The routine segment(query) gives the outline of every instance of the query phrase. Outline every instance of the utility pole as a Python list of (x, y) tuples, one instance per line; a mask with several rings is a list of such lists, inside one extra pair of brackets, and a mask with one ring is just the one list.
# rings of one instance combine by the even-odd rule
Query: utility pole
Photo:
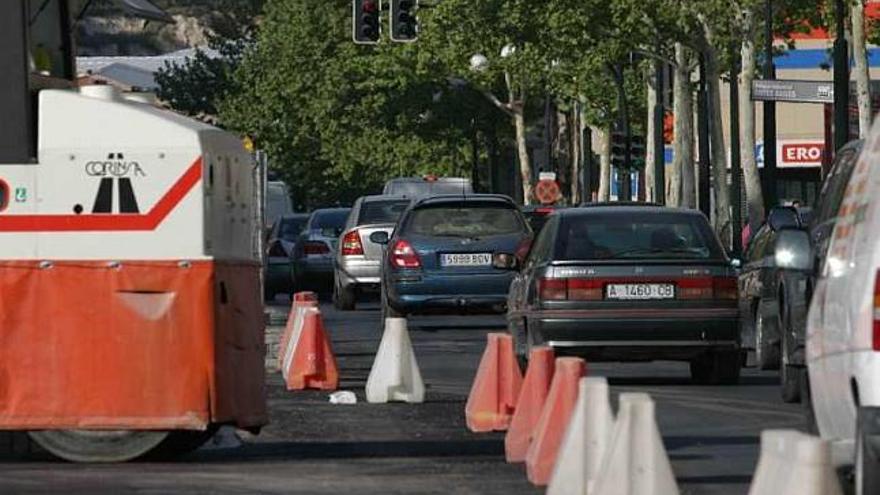
[(631, 131), (629, 121), (629, 112), (626, 94), (624, 76), (624, 67), (621, 65), (617, 65), (612, 68), (616, 81), (618, 96), (619, 115), (618, 130), (625, 137), (623, 166), (618, 168), (618, 201), (626, 202), (631, 200), (631, 171), (632, 167), (631, 152)]
[(730, 118), (731, 174), (731, 203), (732, 207), (731, 218), (732, 253), (734, 257), (738, 258), (742, 256), (742, 247), (741, 243), (742, 229), (741, 169), (740, 130), (739, 99), (739, 92), (737, 76), (740, 71), (740, 64), (739, 53), (734, 44), (733, 51), (735, 55), (731, 74), (729, 98)]
[[(767, 212), (777, 205), (777, 144), (776, 121), (776, 103), (767, 100), (764, 104), (764, 121), (763, 125), (764, 147), (763, 189), (765, 202), (765, 208)], [(773, 43), (774, 39), (773, 24), (773, 0), (765, 0), (765, 43), (764, 80), (775, 80), (775, 67), (773, 61)]]
[(697, 106), (699, 161), (698, 190), (698, 204), (699, 208), (707, 218), (711, 218), (710, 177), (711, 172), (709, 126), (709, 107), (707, 77), (704, 57), (701, 54), (699, 64), (700, 79)]
[(845, 146), (849, 139), (849, 87), (850, 75), (848, 43), (845, 36), (846, 30), (846, 9), (844, 0), (836, 0), (836, 39), (834, 43), (834, 140), (835, 152)]
[(654, 201), (659, 204), (665, 205), (666, 201), (665, 196), (665, 189), (666, 185), (665, 172), (664, 118), (665, 114), (664, 103), (664, 63), (658, 60), (655, 63), (655, 105), (653, 118), (654, 122)]

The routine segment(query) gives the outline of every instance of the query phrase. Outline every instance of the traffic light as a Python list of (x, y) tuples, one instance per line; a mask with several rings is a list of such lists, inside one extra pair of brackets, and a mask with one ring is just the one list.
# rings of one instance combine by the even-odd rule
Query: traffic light
[(378, 44), (381, 32), (380, 25), (381, 0), (353, 0), (353, 39), (355, 43), (362, 44)]
[(612, 166), (619, 168), (624, 168), (626, 165), (626, 156), (627, 152), (626, 145), (626, 136), (624, 133), (617, 131), (613, 131), (611, 138), (611, 160)]
[(391, 0), (390, 16), (391, 40), (398, 42), (412, 42), (416, 40), (418, 35), (418, 21), (415, 12), (418, 7), (418, 0)]
[(643, 169), (646, 163), (646, 145), (644, 136), (638, 135), (633, 135), (630, 139), (630, 156), (631, 164), (634, 169)]

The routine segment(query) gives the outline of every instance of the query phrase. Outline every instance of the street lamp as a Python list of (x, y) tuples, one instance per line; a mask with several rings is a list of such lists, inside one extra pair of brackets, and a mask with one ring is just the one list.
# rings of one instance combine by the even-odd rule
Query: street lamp
[(470, 61), (470, 67), (471, 71), (476, 72), (483, 72), (488, 69), (489, 65), (489, 61), (487, 57), (482, 54), (478, 53), (471, 56)]

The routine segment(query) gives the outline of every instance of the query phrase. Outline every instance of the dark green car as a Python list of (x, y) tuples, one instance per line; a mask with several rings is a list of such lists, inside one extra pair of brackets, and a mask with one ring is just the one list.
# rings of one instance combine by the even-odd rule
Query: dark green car
[(689, 362), (693, 379), (703, 383), (734, 383), (738, 381), (741, 362), (736, 272), (704, 215), (696, 211), (650, 206), (618, 206), (610, 204), (562, 210), (551, 215), (532, 246), (511, 286), (508, 301), (508, 327), (515, 340), (518, 354), (525, 360), (531, 347), (548, 344), (559, 354), (573, 354), (597, 361), (633, 361), (676, 360)]

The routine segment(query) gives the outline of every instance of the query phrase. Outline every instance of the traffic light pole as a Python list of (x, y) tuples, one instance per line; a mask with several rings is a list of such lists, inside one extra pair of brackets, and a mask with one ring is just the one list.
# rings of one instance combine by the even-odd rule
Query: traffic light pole
[(653, 118), (654, 122), (654, 202), (663, 205), (666, 203), (665, 194), (665, 188), (666, 184), (665, 173), (664, 117), (665, 115), (664, 102), (664, 91), (665, 93), (663, 72), (664, 68), (663, 62), (659, 61), (655, 61), (655, 105)]
[(850, 72), (849, 67), (848, 44), (845, 37), (846, 27), (846, 13), (844, 0), (836, 0), (836, 39), (834, 43), (834, 138), (835, 152), (845, 146), (849, 139), (849, 88)]
[(699, 66), (700, 78), (698, 98), (698, 135), (699, 157), (698, 196), (699, 208), (707, 218), (711, 218), (710, 181), (710, 164), (709, 114), (707, 75), (704, 58), (701, 54)]
[(631, 154), (631, 130), (629, 124), (629, 114), (624, 81), (624, 69), (620, 64), (613, 67), (618, 94), (619, 118), (619, 130), (625, 138), (625, 143), (624, 162), (623, 167), (618, 169), (618, 201), (631, 201), (631, 177), (630, 173), (632, 161)]
[[(776, 104), (772, 101), (765, 101), (764, 106), (764, 147), (763, 193), (767, 212), (773, 207), (777, 205), (777, 148), (776, 125)], [(766, 18), (765, 29), (765, 45), (764, 80), (775, 80), (775, 68), (773, 60), (773, 5), (772, 0), (765, 0), (765, 14)]]
[(740, 71), (740, 65), (737, 47), (733, 46), (734, 60), (730, 86), (729, 103), (730, 111), (730, 127), (731, 165), (731, 224), (732, 250), (733, 256), (737, 258), (742, 255), (742, 247), (741, 243), (742, 229), (741, 171), (739, 92), (737, 76)]

